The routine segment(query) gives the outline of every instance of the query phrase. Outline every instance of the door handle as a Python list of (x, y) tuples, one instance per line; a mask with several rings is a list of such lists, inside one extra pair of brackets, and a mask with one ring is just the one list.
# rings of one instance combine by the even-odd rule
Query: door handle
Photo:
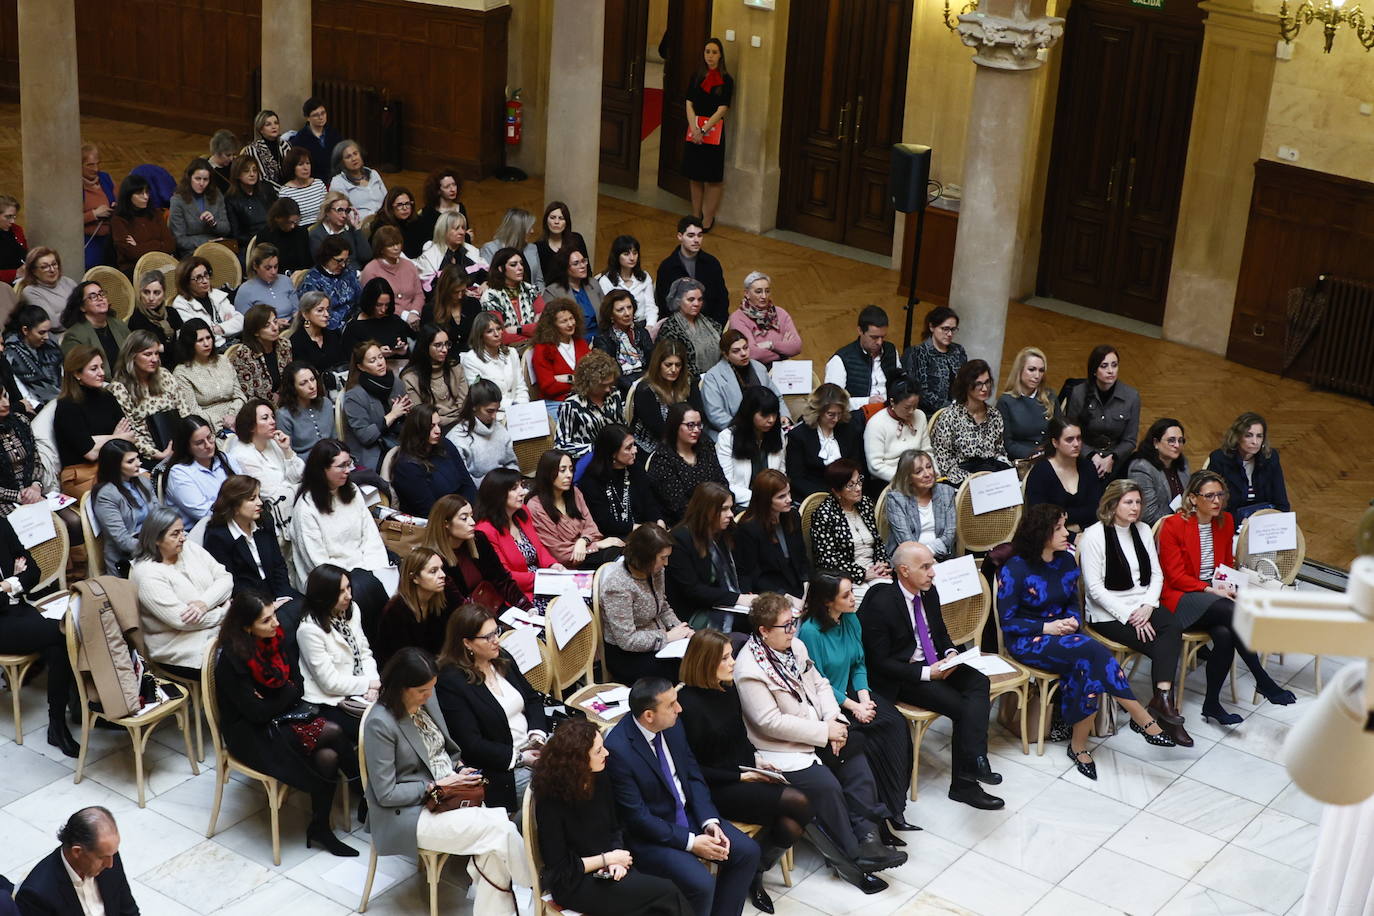
[(1120, 163), (1116, 163), (1112, 167), (1109, 177), (1109, 182), (1106, 197), (1108, 205), (1113, 204), (1115, 200), (1115, 193), (1116, 183), (1119, 176), (1120, 167)]
[(1125, 202), (1125, 208), (1130, 209), (1132, 205), (1134, 183), (1136, 168), (1136, 159), (1133, 155), (1129, 161), (1127, 173), (1127, 186)]
[(634, 92), (638, 59), (632, 59), (630, 63), (629, 78), (628, 80), (630, 92)]
[(854, 141), (857, 145), (861, 137), (863, 112), (864, 106), (864, 97), (861, 95), (857, 97), (857, 105), (854, 129)]
[(846, 128), (846, 124), (850, 107), (850, 103), (846, 103), (840, 110), (839, 119), (839, 124), (836, 135), (836, 141), (843, 141), (847, 139)]

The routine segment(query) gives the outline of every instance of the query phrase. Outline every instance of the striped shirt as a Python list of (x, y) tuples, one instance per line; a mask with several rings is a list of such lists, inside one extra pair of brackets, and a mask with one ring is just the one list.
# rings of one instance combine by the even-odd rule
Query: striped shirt
[(1199, 578), (1205, 582), (1210, 582), (1215, 570), (1215, 561), (1212, 528), (1210, 524), (1203, 524), (1199, 523), (1200, 553), (1201, 560)]

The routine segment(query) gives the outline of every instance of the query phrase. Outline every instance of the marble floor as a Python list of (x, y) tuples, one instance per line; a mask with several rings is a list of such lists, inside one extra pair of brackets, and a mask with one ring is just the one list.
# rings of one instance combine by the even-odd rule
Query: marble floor
[[(1236, 708), (1247, 720), (1231, 729), (1200, 721), (1201, 672), (1191, 674), (1185, 704), (1193, 749), (1157, 749), (1126, 729), (1093, 743), (1100, 779), (1094, 783), (1075, 773), (1062, 745), (1047, 745), (1045, 756), (1022, 756), (1017, 739), (992, 725), (992, 749), (1007, 806), (1003, 812), (979, 812), (946, 799), (949, 733), (947, 719), (932, 726), (920, 754), (920, 801), (909, 804), (906, 817), (926, 830), (908, 835), (910, 861), (882, 875), (891, 887), (869, 898), (820, 869), (820, 858), (804, 843), (797, 851), (793, 887), (785, 888), (776, 868), (767, 878), (780, 916), (905, 913), (1046, 914), (1297, 914), (1316, 837), (1320, 806), (1295, 788), (1277, 759), (1287, 729), (1314, 699), (1315, 674), (1312, 657), (1290, 654), (1269, 669), (1300, 698), (1295, 706), (1253, 705), (1251, 677), (1240, 675)], [(214, 789), (213, 754), (194, 777), (181, 749), (179, 733), (164, 725), (149, 745), (148, 807), (139, 810), (127, 738), (120, 732), (97, 732), (84, 782), (73, 785), (73, 763), (45, 744), (42, 690), (33, 684), (24, 688), (25, 741), (16, 744), (8, 695), (0, 707), (0, 872), (18, 884), (34, 862), (51, 850), (58, 823), (78, 807), (99, 803), (111, 809), (121, 827), (123, 860), (143, 912), (152, 916), (289, 912), (294, 916), (330, 916), (355, 912), (367, 859), (368, 836), (360, 827), (347, 841), (364, 852), (358, 859), (339, 859), (305, 847), (306, 798), (293, 792), (283, 815), (281, 866), (273, 867), (265, 793), (237, 777), (227, 787), (216, 836), (204, 836)], [(426, 913), (427, 886), (412, 861), (383, 858), (369, 914)], [(451, 864), (444, 873), (440, 894), (442, 913), (470, 913), (463, 868)], [(1326, 658), (1322, 673), (1328, 678), (1346, 661)], [(1143, 670), (1134, 678), (1138, 695), (1149, 687)]]

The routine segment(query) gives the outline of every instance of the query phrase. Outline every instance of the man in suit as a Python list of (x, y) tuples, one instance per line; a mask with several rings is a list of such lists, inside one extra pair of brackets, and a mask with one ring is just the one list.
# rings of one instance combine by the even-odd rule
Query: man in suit
[[(672, 880), (692, 904), (697, 916), (740, 916), (761, 857), (758, 844), (719, 816), (710, 793), (677, 719), (682, 709), (677, 700), (677, 688), (663, 678), (647, 677), (634, 682), (629, 699), (629, 711), (606, 737), (605, 744), (610, 753), (609, 769), (621, 817), (627, 828), (630, 850), (637, 866), (647, 873)], [(717, 863), (717, 874), (713, 877), (699, 859)]]
[(1003, 808), (1005, 801), (984, 791), (978, 783), (999, 784), (1003, 778), (992, 771), (987, 755), (987, 734), (990, 710), (989, 681), (984, 674), (965, 665), (943, 670), (931, 664), (938, 659), (957, 653), (941, 617), (938, 593), (931, 587), (934, 577), (935, 557), (925, 545), (909, 541), (899, 545), (892, 559), (896, 582), (873, 585), (865, 595), (859, 613), (871, 688), (893, 702), (901, 701), (947, 716), (953, 721), (951, 799), (987, 810)]
[(677, 229), (678, 246), (659, 265), (655, 280), (655, 292), (660, 318), (666, 318), (670, 313), (666, 297), (673, 282), (684, 277), (689, 277), (701, 283), (705, 289), (702, 313), (717, 322), (722, 328), (726, 325), (729, 309), (729, 296), (720, 261), (702, 249), (704, 234), (701, 218), (688, 215), (679, 221)]
[(21, 916), (136, 916), (140, 911), (132, 896), (118, 851), (120, 838), (116, 824), (110, 812), (105, 807), (91, 806), (73, 813), (57, 834), (61, 846), (36, 864), (19, 888), (15, 901)]

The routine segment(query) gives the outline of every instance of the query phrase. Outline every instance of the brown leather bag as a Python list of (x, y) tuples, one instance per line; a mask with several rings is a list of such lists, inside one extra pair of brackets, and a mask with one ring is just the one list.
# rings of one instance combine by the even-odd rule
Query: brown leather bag
[(487, 780), (484, 776), (477, 785), (434, 785), (424, 795), (424, 805), (432, 813), (438, 814), (450, 810), (473, 807), (482, 807), (485, 802)]
[(423, 518), (419, 525), (407, 520), (410, 516), (391, 517), (379, 522), (379, 529), (383, 542), (387, 549), (403, 559), (415, 549), (423, 545), (426, 529)]
[(72, 465), (62, 468), (60, 474), (61, 490), (63, 494), (78, 499), (93, 488), (96, 479), (97, 463), (91, 462)]

